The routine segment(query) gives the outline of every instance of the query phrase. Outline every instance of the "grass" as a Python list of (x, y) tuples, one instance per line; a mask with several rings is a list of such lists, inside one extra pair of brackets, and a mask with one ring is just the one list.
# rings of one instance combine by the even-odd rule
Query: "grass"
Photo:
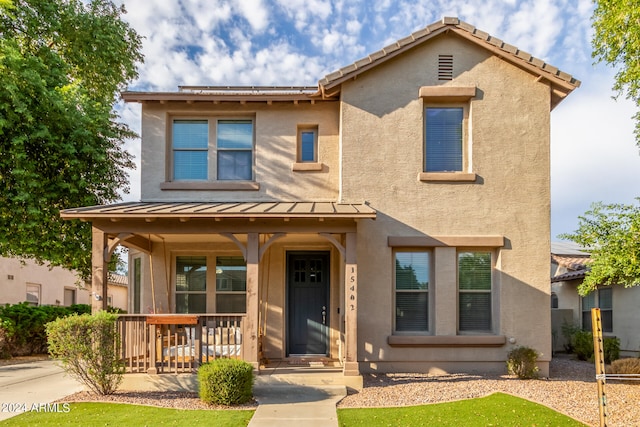
[[(371, 427), (384, 426), (421, 427), (426, 425), (449, 426), (532, 426), (576, 427), (585, 425), (544, 406), (513, 396), (501, 393), (496, 393), (486, 397), (453, 402), (409, 407), (349, 409), (338, 409), (339, 426), (364, 426)], [(247, 426), (254, 412), (253, 410), (181, 410), (124, 404), (102, 403), (71, 403), (68, 412), (28, 412), (1, 422), (1, 426), (123, 426), (185, 426), (194, 427), (201, 426), (232, 427)]]
[(571, 418), (546, 407), (517, 397), (501, 393), (496, 393), (486, 397), (445, 403), (406, 407), (388, 408), (344, 409), (338, 409), (339, 426), (365, 426), (369, 427), (386, 426), (421, 427), (426, 425), (443, 426), (554, 426), (583, 426), (585, 425)]
[(64, 408), (59, 405), (59, 412), (28, 412), (0, 422), (1, 426), (85, 426), (89, 427), (96, 426), (187, 426), (191, 427), (202, 426), (231, 427), (247, 426), (254, 412), (253, 410), (183, 410), (124, 404), (102, 403), (71, 403), (67, 413), (62, 412)]

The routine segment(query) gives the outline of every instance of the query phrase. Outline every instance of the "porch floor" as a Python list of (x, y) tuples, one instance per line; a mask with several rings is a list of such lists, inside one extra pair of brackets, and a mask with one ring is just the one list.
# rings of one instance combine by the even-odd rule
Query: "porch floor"
[(339, 362), (333, 361), (325, 358), (323, 359), (311, 358), (304, 360), (305, 359), (273, 360), (266, 364), (260, 366), (260, 370), (255, 379), (255, 385), (273, 385), (278, 384), (287, 385), (320, 386), (345, 386), (351, 389), (358, 390), (362, 390), (363, 384), (363, 380), (362, 376), (344, 376), (342, 367)]

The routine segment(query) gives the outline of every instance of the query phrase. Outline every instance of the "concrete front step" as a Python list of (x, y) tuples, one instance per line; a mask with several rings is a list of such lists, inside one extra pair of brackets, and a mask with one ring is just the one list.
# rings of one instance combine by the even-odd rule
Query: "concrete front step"
[(324, 372), (323, 371), (310, 373), (299, 372), (293, 373), (283, 373), (263, 374), (256, 376), (254, 385), (259, 386), (266, 385), (285, 385), (316, 386), (343, 386), (357, 391), (361, 391), (363, 387), (363, 376), (345, 376), (340, 372)]

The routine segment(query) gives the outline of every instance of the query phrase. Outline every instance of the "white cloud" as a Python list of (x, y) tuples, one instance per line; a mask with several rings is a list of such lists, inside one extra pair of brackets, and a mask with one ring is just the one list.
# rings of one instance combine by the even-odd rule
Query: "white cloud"
[(232, 3), (234, 7), (249, 23), (254, 31), (260, 33), (266, 28), (269, 22), (269, 14), (262, 0), (236, 0)]

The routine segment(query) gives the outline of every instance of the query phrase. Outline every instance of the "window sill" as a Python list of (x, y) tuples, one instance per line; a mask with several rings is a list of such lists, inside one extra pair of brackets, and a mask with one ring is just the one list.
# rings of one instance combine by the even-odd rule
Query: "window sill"
[(226, 181), (206, 182), (186, 181), (182, 182), (178, 181), (166, 182), (160, 184), (160, 190), (175, 190), (190, 191), (209, 190), (236, 191), (256, 191), (260, 189), (260, 184), (250, 181)]
[(311, 162), (297, 162), (292, 164), (292, 171), (320, 171), (323, 169), (324, 165), (323, 163)]
[(392, 335), (387, 337), (389, 346), (408, 347), (499, 347), (506, 344), (506, 336), (500, 335), (466, 336), (421, 336), (415, 335), (411, 336), (399, 335)]
[(435, 182), (475, 182), (478, 176), (474, 173), (454, 172), (421, 172), (418, 176), (418, 181)]

